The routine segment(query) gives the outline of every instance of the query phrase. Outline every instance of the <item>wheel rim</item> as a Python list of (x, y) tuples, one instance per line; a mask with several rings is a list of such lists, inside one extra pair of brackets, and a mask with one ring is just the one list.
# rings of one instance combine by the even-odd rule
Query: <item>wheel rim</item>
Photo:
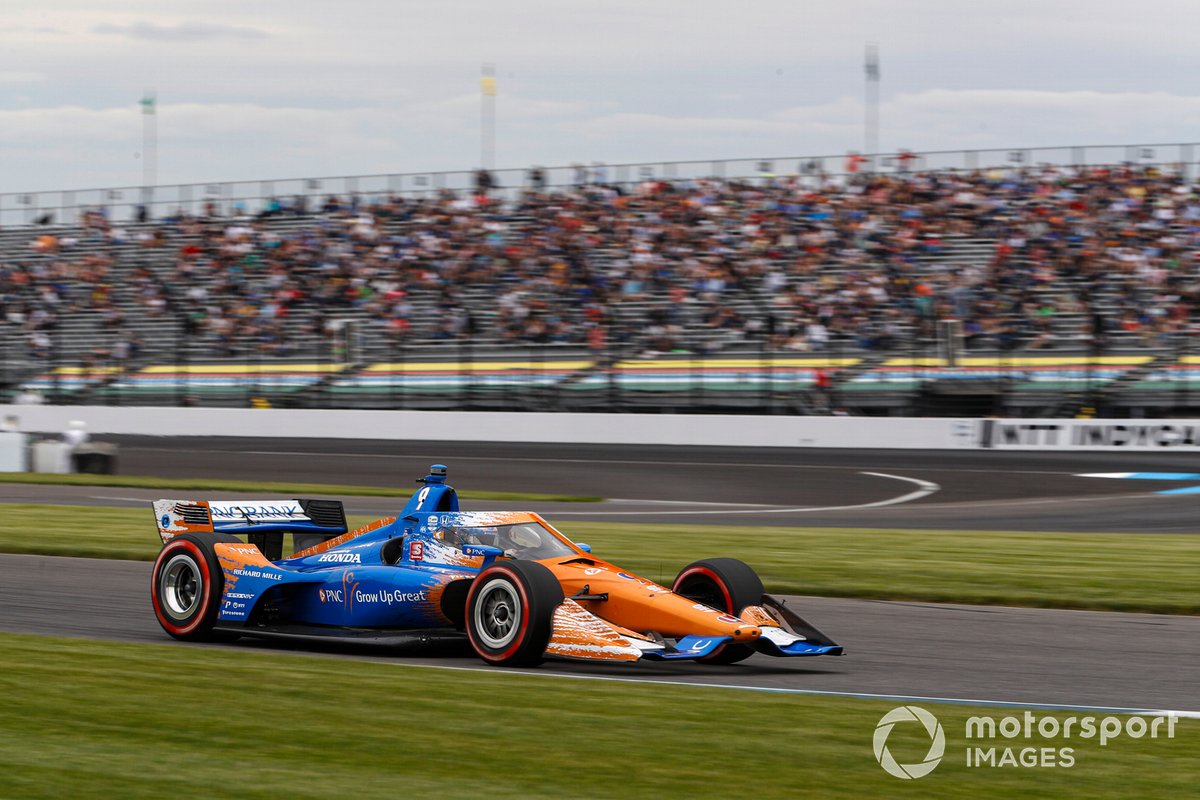
[(482, 643), (491, 649), (501, 649), (512, 643), (518, 633), (522, 607), (519, 595), (506, 579), (497, 578), (490, 581), (481, 588), (473, 612), (475, 630)]
[(163, 607), (168, 616), (177, 620), (184, 620), (193, 615), (200, 603), (200, 597), (202, 590), (202, 582), (197, 564), (191, 557), (185, 554), (179, 554), (170, 559), (162, 571), (159, 584), (159, 593)]

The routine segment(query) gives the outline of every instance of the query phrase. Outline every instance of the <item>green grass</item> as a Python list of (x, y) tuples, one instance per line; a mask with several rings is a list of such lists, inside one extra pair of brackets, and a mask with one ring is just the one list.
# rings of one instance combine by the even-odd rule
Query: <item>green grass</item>
[[(1200, 593), (1196, 592), (1195, 576), (1200, 573), (1200, 537), (1184, 535), (1146, 535), (815, 529), (624, 524), (575, 522), (562, 525), (571, 538), (591, 544), (597, 555), (644, 576), (668, 583), (683, 565), (700, 558), (724, 555), (744, 559), (760, 572), (769, 591), (830, 596), (1200, 614)], [(0, 552), (151, 560), (160, 547), (150, 510), (13, 504), (0, 506)], [(367, 517), (351, 518), (352, 526), (371, 520)]]
[[(1053, 746), (1074, 746), (1072, 768), (966, 768), (965, 720), (976, 713), (1004, 717), (1006, 710), (927, 704), (946, 730), (946, 757), (930, 775), (910, 782), (891, 777), (879, 767), (872, 753), (873, 729), (895, 702), (746, 692), (726, 689), (587, 681), (490, 671), (466, 672), (307, 655), (112, 643), (0, 633), (0, 796), (27, 798), (91, 798), (234, 797), (238, 798), (607, 797), (897, 798), (1182, 797), (1194, 795), (1200, 721), (1179, 719), (1174, 738), (1118, 738), (1101, 747), (1096, 739), (1053, 740)], [(898, 726), (887, 744), (901, 762), (920, 760), (927, 746), (909, 726)]]
[(1200, 536), (1187, 535), (878, 530), (873, 529), (732, 527), (575, 522), (563, 526), (572, 540), (589, 542), (597, 554), (647, 577), (670, 581), (682, 565), (698, 558), (725, 555), (738, 557), (754, 566), (770, 591), (830, 596), (1192, 614), (1200, 613), (1200, 596), (1195, 583), (1200, 570)]
[[(175, 479), (147, 476), (28, 473), (0, 473), (0, 483), (49, 485), (94, 486), (194, 491), (284, 494), (298, 496), (319, 495), (409, 497), (412, 493), (407, 487), (389, 486), (335, 485), (197, 478)], [(480, 491), (458, 491), (459, 498), (475, 500), (512, 501), (599, 502), (604, 498), (592, 496)]]

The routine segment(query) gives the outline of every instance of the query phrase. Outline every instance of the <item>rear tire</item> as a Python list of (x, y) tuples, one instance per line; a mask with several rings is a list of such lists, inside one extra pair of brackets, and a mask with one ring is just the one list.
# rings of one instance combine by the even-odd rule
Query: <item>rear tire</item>
[(183, 534), (173, 538), (165, 544), (155, 562), (152, 572), (151, 597), (155, 615), (163, 629), (174, 638), (187, 641), (203, 641), (224, 640), (230, 638), (213, 631), (219, 612), (224, 583), (224, 577), (213, 547), (218, 543), (240, 543), (239, 539), (228, 535), (212, 533), (208, 534)]
[(558, 580), (548, 568), (535, 562), (505, 560), (485, 568), (472, 583), (466, 598), (466, 629), (471, 646), (486, 663), (501, 666), (532, 666), (541, 662), (552, 635), (552, 620), (554, 612), (563, 601), (564, 595)]
[[(761, 603), (765, 590), (760, 578), (750, 566), (739, 560), (730, 558), (715, 558), (701, 560), (688, 565), (677, 576), (672, 587), (673, 592), (694, 601), (737, 617), (746, 606)], [(726, 643), (709, 655), (696, 660), (701, 663), (718, 664), (731, 664), (746, 659), (755, 652), (753, 648), (745, 644)]]

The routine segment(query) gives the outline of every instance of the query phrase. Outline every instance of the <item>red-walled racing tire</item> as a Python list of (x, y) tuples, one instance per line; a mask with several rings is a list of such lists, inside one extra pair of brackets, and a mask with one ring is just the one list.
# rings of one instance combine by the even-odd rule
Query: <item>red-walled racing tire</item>
[[(760, 604), (765, 591), (761, 580), (751, 567), (740, 560), (729, 558), (712, 558), (694, 562), (681, 570), (673, 583), (672, 591), (696, 602), (702, 603), (732, 616), (738, 616), (746, 606)], [(696, 660), (701, 663), (720, 664), (731, 664), (745, 659), (755, 652), (749, 645), (726, 643), (709, 655)]]
[(189, 641), (203, 641), (224, 638), (213, 632), (219, 611), (224, 582), (224, 577), (213, 547), (217, 543), (240, 543), (239, 539), (228, 535), (212, 533), (180, 534), (165, 544), (155, 562), (152, 572), (151, 597), (155, 615), (163, 629), (174, 638)]
[(552, 633), (552, 619), (554, 612), (565, 598), (561, 586), (550, 569), (536, 562), (505, 560), (485, 568), (471, 584), (466, 601), (466, 629), (471, 646), (486, 663), (502, 666), (533, 666), (542, 661)]

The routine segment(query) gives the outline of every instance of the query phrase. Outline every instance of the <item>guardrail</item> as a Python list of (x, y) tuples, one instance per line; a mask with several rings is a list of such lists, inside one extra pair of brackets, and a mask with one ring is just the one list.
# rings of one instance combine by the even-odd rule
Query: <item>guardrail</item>
[(15, 355), (0, 347), (0, 402), (34, 401), (66, 405), (402, 409), (453, 411), (727, 413), (784, 416), (839, 413), (914, 416), (1072, 416), (1083, 411), (1108, 416), (1192, 414), (1200, 407), (1200, 361), (1189, 333), (1157, 348), (1107, 348), (1003, 351), (947, 348), (945, 341), (911, 339), (889, 350), (862, 350), (836, 336), (823, 350), (800, 352), (772, 348), (761, 338), (713, 351), (651, 352), (644, 341), (594, 348), (567, 344), (485, 346), (466, 340), (417, 345), (403, 342), (360, 344), (354, 335), (282, 358), (268, 357), (249, 346), (237, 357), (220, 357), (181, 338), (133, 361), (116, 359), (110, 350), (53, 349), (45, 356)]
[[(1016, 169), (1040, 165), (1092, 166), (1128, 163), (1146, 166), (1168, 166), (1188, 177), (1195, 177), (1200, 145), (1193, 143), (1160, 143), (1156, 144), (1106, 145), (881, 153), (851, 159), (846, 155), (799, 155), (761, 158), (647, 162), (539, 167), (545, 188), (555, 189), (589, 183), (606, 183), (627, 187), (648, 180), (680, 180), (706, 178), (761, 180), (783, 175), (839, 176), (858, 171), (890, 172), (936, 170)], [(469, 191), (475, 186), (475, 170), (390, 173), (367, 175), (251, 180), (9, 193), (0, 193), (0, 227), (45, 223), (76, 224), (83, 209), (102, 209), (113, 222), (128, 222), (143, 217), (158, 219), (180, 213), (259, 214), (271, 199), (302, 199), (310, 211), (331, 195), (344, 201), (356, 196), (369, 203), (393, 194), (411, 197), (431, 196), (442, 190)], [(497, 194), (510, 198), (532, 184), (531, 167), (492, 170)]]

